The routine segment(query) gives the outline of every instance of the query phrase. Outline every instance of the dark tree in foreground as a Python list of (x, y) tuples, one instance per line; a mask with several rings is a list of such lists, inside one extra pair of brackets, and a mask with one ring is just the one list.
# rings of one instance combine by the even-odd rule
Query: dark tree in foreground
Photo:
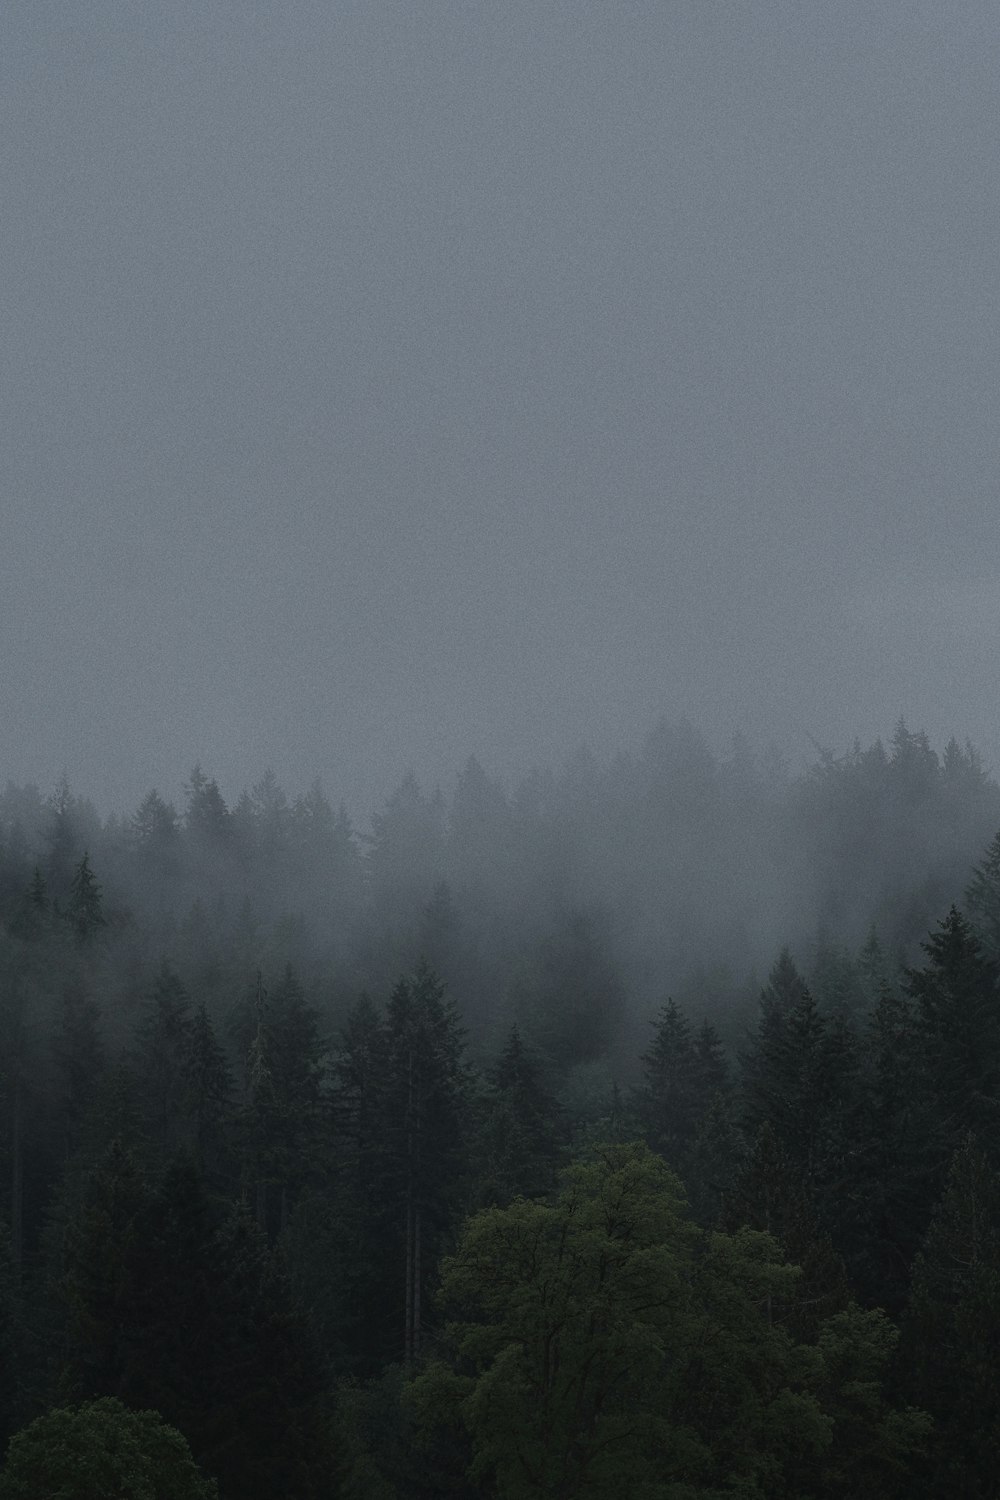
[(73, 1408), (59, 1408), (39, 1417), (12, 1439), (0, 1478), (0, 1500), (107, 1500), (118, 1496), (134, 1500), (216, 1500), (217, 1486), (199, 1472), (184, 1438), (154, 1411), (131, 1411), (114, 1398), (104, 1398)]
[(912, 1290), (902, 1327), (900, 1373), (904, 1387), (930, 1411), (939, 1429), (933, 1452), (933, 1480), (929, 1493), (987, 1500), (996, 1495), (997, 1455), (1000, 1450), (1000, 1382), (997, 1378), (997, 1351), (1000, 1347), (1000, 1181), (974, 1140), (970, 1137), (955, 1155), (946, 1188), (914, 1266)]

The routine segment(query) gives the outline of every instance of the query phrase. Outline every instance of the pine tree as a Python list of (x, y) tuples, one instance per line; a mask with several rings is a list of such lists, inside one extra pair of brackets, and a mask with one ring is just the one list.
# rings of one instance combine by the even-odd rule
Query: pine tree
[(193, 1024), (190, 998), (181, 980), (169, 963), (164, 961), (138, 1029), (134, 1063), (150, 1139), (161, 1160), (168, 1160), (189, 1138), (190, 1094), (189, 1085)]
[(965, 905), (973, 926), (986, 954), (995, 961), (1000, 961), (1000, 830), (990, 843), (980, 864), (976, 867), (971, 880), (965, 891)]
[(190, 1114), (195, 1159), (204, 1174), (218, 1177), (223, 1168), (227, 1152), (227, 1128), (232, 1102), (233, 1086), (232, 1073), (224, 1051), (216, 1036), (203, 1002), (197, 1006), (192, 1015), (186, 1062), (186, 1089)]
[(387, 1208), (396, 1222), (394, 1238), (401, 1262), (403, 1306), (398, 1310), (405, 1364), (410, 1365), (419, 1356), (426, 1295), (438, 1245), (452, 1213), (464, 1155), (465, 1079), (462, 1058), (464, 1039), (453, 1004), (447, 1000), (440, 982), (429, 968), (421, 965), (411, 979), (399, 981), (390, 997), (386, 1019), (386, 1087), (383, 1097), (385, 1128), (384, 1178)]
[(63, 986), (57, 1026), (52, 1046), (61, 1084), (58, 1107), (63, 1126), (63, 1149), (67, 1160), (82, 1146), (85, 1122), (94, 1102), (96, 1090), (107, 1065), (100, 1033), (100, 1008), (90, 996), (80, 976), (71, 976)]
[(736, 1190), (745, 1153), (745, 1147), (734, 1122), (732, 1100), (718, 1090), (711, 1097), (702, 1115), (686, 1158), (684, 1179), (694, 1219), (706, 1228), (717, 1228), (723, 1221)]
[(772, 982), (762, 994), (758, 1031), (742, 1061), (744, 1120), (751, 1136), (765, 1124), (769, 1124), (805, 1184), (818, 1181), (826, 1167), (825, 1152), (828, 1142), (828, 1131), (844, 1069), (835, 1067), (828, 1024), (784, 953), (772, 974)]
[(939, 1179), (939, 1144), (930, 1103), (922, 1080), (914, 1007), (908, 999), (886, 985), (874, 1007), (866, 1030), (853, 1170), (841, 1200), (840, 1222), (845, 1231), (846, 1250), (852, 1281), (863, 1300), (897, 1315), (905, 1299), (911, 1263), (923, 1233)]
[(924, 968), (907, 970), (906, 986), (917, 1005), (923, 1060), (924, 1085), (933, 1100), (939, 1117), (944, 1155), (957, 1148), (969, 1131), (976, 1133), (988, 1151), (1000, 1150), (1000, 965), (986, 956), (979, 941), (964, 917), (953, 906), (939, 928), (923, 946), (928, 960)]
[(76, 868), (70, 887), (68, 907), (66, 914), (70, 927), (80, 945), (89, 944), (107, 923), (103, 910), (102, 890), (90, 866), (89, 855), (86, 851), (80, 863)]
[(499, 1058), (490, 1071), (487, 1090), (481, 1102), (478, 1138), (476, 1142), (478, 1199), (483, 1204), (495, 1203), (503, 1207), (517, 1196), (539, 1196), (554, 1187), (558, 1152), (556, 1129), (559, 1106), (544, 1084), (540, 1062), (526, 1047), (515, 1024)]
[(671, 998), (661, 1008), (654, 1025), (654, 1034), (650, 1049), (641, 1057), (645, 1080), (636, 1103), (647, 1141), (676, 1170), (681, 1170), (698, 1125), (697, 1056), (689, 1022)]
[[(322, 1233), (327, 1241), (329, 1264), (321, 1269), (323, 1289), (313, 1294), (327, 1299), (331, 1282), (336, 1280), (342, 1291), (341, 1306), (332, 1314), (339, 1319), (338, 1337), (348, 1369), (361, 1376), (374, 1375), (381, 1367), (381, 1356), (395, 1351), (396, 1329), (392, 1328), (384, 1349), (373, 1335), (385, 1319), (385, 1288), (397, 1280), (395, 1261), (390, 1249), (396, 1222), (387, 1227), (384, 1182), (386, 1171), (386, 1138), (387, 1038), (382, 1018), (368, 996), (363, 994), (348, 1015), (337, 1045), (332, 1068), (335, 1187), (335, 1226), (328, 1226), (324, 1215)], [(310, 1268), (300, 1273), (317, 1281)]]
[(796, 1337), (811, 1341), (821, 1321), (849, 1305), (849, 1291), (843, 1262), (821, 1227), (797, 1169), (770, 1124), (763, 1124), (723, 1207), (723, 1226), (730, 1232), (743, 1225), (772, 1235), (783, 1248), (789, 1261), (801, 1268), (802, 1273), (792, 1296), (768, 1307), (768, 1320), (787, 1326)]
[(61, 1254), (62, 1272), (58, 1288), (66, 1322), (60, 1386), (64, 1396), (120, 1395), (129, 1385), (135, 1360), (134, 1327), (136, 1284), (136, 1246), (148, 1197), (135, 1158), (120, 1141), (114, 1142), (87, 1178), (80, 1206), (67, 1222)]
[(39, 867), (36, 864), (30, 885), (21, 897), (11, 923), (11, 932), (28, 942), (38, 941), (51, 931), (52, 911), (48, 893), (48, 885)]
[(246, 1055), (243, 1124), (246, 1168), (253, 1180), (258, 1227), (275, 1236), (286, 1226), (297, 1195), (319, 1174), (324, 1159), (329, 1121), (323, 1093), (324, 1049), (320, 1040), (317, 1013), (306, 1001), (297, 977), (290, 964), (272, 994), (265, 990), (258, 975), (252, 1015), (252, 1033)]

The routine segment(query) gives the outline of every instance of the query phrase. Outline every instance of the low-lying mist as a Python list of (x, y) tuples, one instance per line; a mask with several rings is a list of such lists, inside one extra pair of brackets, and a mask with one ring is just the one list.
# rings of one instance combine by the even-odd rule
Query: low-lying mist
[(360, 833), (318, 786), (288, 795), (270, 772), (228, 807), (208, 768), (194, 768), (180, 811), (152, 790), (131, 817), (102, 819), (78, 789), (7, 786), (0, 798), (0, 910), (10, 918), (38, 870), (54, 902), (66, 901), (73, 871), (85, 851), (102, 886), (110, 936), (128, 956), (116, 982), (126, 992), (166, 956), (221, 1021), (241, 1003), (256, 972), (275, 973), (291, 961), (332, 1030), (362, 990), (379, 998), (422, 954), (441, 975), (458, 1005), (474, 1051), (487, 1054), (516, 1020), (541, 1050), (564, 1067), (638, 1056), (652, 1011), (669, 993), (735, 1041), (763, 977), (781, 948), (788, 945), (822, 1001), (839, 1009), (862, 1009), (874, 970), (913, 959), (929, 928), (961, 894), (1000, 820), (1000, 791), (971, 747), (951, 741), (940, 754), (901, 721), (890, 740), (837, 755), (820, 751), (807, 771), (792, 774), (776, 752), (758, 753), (741, 740), (719, 758), (690, 724), (658, 723), (640, 747), (603, 762), (582, 751), (558, 770), (538, 770), (510, 788), (470, 758), (448, 797), (407, 777)]

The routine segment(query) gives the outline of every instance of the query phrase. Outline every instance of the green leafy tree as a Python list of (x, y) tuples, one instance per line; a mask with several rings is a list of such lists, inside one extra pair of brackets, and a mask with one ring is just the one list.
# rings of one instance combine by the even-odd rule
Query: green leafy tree
[(826, 1450), (831, 1426), (806, 1387), (819, 1365), (760, 1314), (765, 1297), (784, 1294), (797, 1273), (779, 1263), (772, 1240), (750, 1233), (704, 1239), (684, 1215), (681, 1189), (662, 1161), (637, 1143), (599, 1149), (595, 1162), (573, 1167), (555, 1204), (518, 1200), (507, 1208), (485, 1210), (466, 1223), (455, 1256), (444, 1263), (442, 1297), (453, 1318), (442, 1346), (449, 1351), (414, 1381), (409, 1398), (420, 1426), (432, 1441), (442, 1428), (452, 1432), (458, 1451), (467, 1446), (472, 1480), (504, 1500), (577, 1497), (790, 1494), (780, 1483), (788, 1462)]
[(59, 1408), (39, 1417), (12, 1438), (0, 1479), (0, 1500), (106, 1500), (113, 1496), (136, 1500), (213, 1500), (218, 1494), (214, 1483), (200, 1474), (183, 1437), (154, 1411), (131, 1411), (114, 1398), (104, 1398), (73, 1408)]

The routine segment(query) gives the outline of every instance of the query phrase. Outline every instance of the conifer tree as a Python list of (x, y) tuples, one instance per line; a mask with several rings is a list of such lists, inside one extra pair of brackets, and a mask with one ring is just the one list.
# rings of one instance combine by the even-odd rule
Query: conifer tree
[(13, 933), (29, 942), (37, 941), (46, 935), (51, 929), (52, 908), (48, 892), (48, 885), (40, 868), (36, 864), (29, 887), (22, 895), (10, 926)]
[(513, 1026), (503, 1051), (489, 1073), (487, 1090), (480, 1104), (480, 1122), (476, 1146), (478, 1198), (481, 1203), (505, 1205), (518, 1195), (533, 1197), (547, 1193), (554, 1185), (558, 1151), (556, 1132), (558, 1104), (543, 1082), (541, 1065), (524, 1044), (517, 1026)]
[(399, 1248), (403, 1293), (400, 1326), (404, 1361), (409, 1366), (419, 1355), (426, 1294), (437, 1248), (454, 1207), (465, 1150), (465, 1078), (462, 1058), (464, 1038), (456, 1013), (435, 974), (422, 964), (410, 979), (399, 980), (389, 1000), (386, 1018), (386, 1085), (383, 1097), (385, 1141), (383, 1170), (387, 1204), (396, 1223), (389, 1231)]
[(129, 1387), (135, 1358), (134, 1328), (137, 1275), (137, 1244), (148, 1196), (134, 1156), (120, 1141), (115, 1141), (87, 1177), (80, 1205), (67, 1223), (61, 1253), (61, 1276), (57, 1287), (64, 1312), (65, 1333), (59, 1385), (64, 1396), (119, 1395)]
[(907, 970), (906, 988), (916, 1002), (923, 1063), (923, 1083), (934, 1102), (939, 1120), (944, 1157), (959, 1146), (969, 1131), (975, 1132), (988, 1152), (1000, 1149), (1000, 964), (985, 955), (981, 944), (965, 918), (954, 907), (923, 947), (928, 961), (922, 969)]
[(191, 1122), (192, 1143), (196, 1162), (207, 1177), (218, 1176), (225, 1162), (227, 1142), (227, 1125), (232, 1104), (233, 1080), (228, 1060), (211, 1024), (205, 1005), (201, 1003), (194, 1010), (191, 1021), (186, 1063), (186, 1089)]
[(723, 1224), (729, 1232), (744, 1226), (773, 1235), (792, 1263), (801, 1267), (802, 1275), (791, 1297), (768, 1307), (769, 1320), (786, 1325), (797, 1338), (812, 1339), (821, 1321), (848, 1306), (849, 1291), (843, 1262), (820, 1225), (797, 1170), (772, 1127), (767, 1123), (761, 1126), (749, 1156), (745, 1160), (723, 1209)]
[(853, 1284), (864, 1301), (884, 1307), (895, 1317), (905, 1301), (910, 1266), (924, 1230), (939, 1178), (939, 1144), (932, 1109), (921, 1075), (914, 1005), (887, 985), (882, 990), (866, 1028), (852, 1171), (840, 1196), (839, 1224)]
[(972, 924), (986, 954), (995, 961), (1000, 961), (1000, 830), (991, 841), (981, 861), (976, 867), (965, 892), (965, 906)]
[(80, 863), (76, 868), (71, 882), (66, 917), (78, 943), (84, 945), (90, 943), (107, 923), (103, 910), (102, 890), (90, 866), (89, 854), (85, 852)]
[(681, 1170), (698, 1125), (697, 1056), (689, 1022), (671, 998), (661, 1008), (654, 1025), (654, 1034), (650, 1049), (641, 1057), (645, 1080), (637, 1102), (647, 1141), (676, 1170)]
[(189, 1137), (190, 1095), (190, 1072), (193, 1024), (190, 998), (178, 975), (169, 963), (164, 960), (138, 1028), (134, 1064), (151, 1144), (162, 1160), (168, 1160)]
[(258, 1227), (274, 1237), (286, 1226), (297, 1195), (318, 1175), (324, 1159), (329, 1121), (323, 1095), (324, 1048), (320, 1040), (317, 1013), (307, 1002), (297, 976), (290, 964), (272, 994), (265, 990), (258, 975), (252, 1015), (252, 1032), (246, 1056), (243, 1125), (246, 1166), (253, 1180)]
[(58, 1107), (62, 1122), (64, 1155), (69, 1158), (82, 1146), (85, 1122), (91, 1109), (106, 1063), (100, 1031), (100, 1009), (88, 992), (81, 976), (71, 975), (64, 984), (52, 1048), (61, 1083)]

